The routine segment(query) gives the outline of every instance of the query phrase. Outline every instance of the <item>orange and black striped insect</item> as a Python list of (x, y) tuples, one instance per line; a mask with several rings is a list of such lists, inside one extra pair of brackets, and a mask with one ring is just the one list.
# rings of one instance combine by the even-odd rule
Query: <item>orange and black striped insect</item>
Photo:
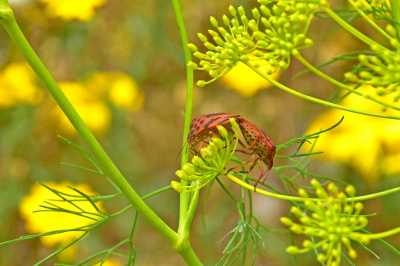
[(209, 137), (214, 135), (219, 137), (219, 133), (217, 127), (220, 125), (225, 127), (228, 131), (232, 131), (231, 126), (229, 119), (232, 118), (238, 119), (241, 116), (239, 115), (224, 113), (215, 113), (213, 114), (209, 114), (197, 117), (193, 119), (190, 125), (190, 131), (187, 140), (187, 142), (191, 144), (191, 147), (195, 147), (198, 143), (203, 142)]
[[(236, 114), (220, 113), (216, 113), (214, 114), (209, 114), (197, 117), (192, 120), (190, 127), (190, 132), (187, 139), (187, 143), (190, 143), (192, 148), (201, 142), (199, 149), (200, 150), (203, 142), (209, 137), (213, 135), (220, 137), (217, 128), (218, 125), (224, 126), (228, 131), (232, 131), (229, 119), (234, 118), (238, 124), (245, 140), (249, 146), (247, 148), (239, 139), (239, 143), (243, 146), (245, 150), (249, 150), (251, 151), (237, 150), (238, 151), (247, 154), (252, 155), (250, 159), (244, 163), (235, 167), (230, 170), (246, 165), (254, 160), (248, 171), (242, 171), (241, 173), (250, 173), (258, 162), (261, 173), (254, 187), (256, 187), (259, 182), (264, 175), (269, 173), (273, 165), (273, 159), (276, 149), (274, 142), (261, 129), (251, 122)], [(268, 168), (265, 173), (260, 161), (264, 162)]]

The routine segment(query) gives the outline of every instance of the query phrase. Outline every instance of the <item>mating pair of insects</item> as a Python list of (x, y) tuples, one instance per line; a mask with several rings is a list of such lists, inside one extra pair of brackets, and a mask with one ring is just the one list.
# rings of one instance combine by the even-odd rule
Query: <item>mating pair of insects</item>
[[(186, 141), (190, 144), (190, 147), (195, 147), (199, 142), (201, 147), (203, 142), (212, 135), (219, 136), (217, 126), (222, 126), (227, 130), (232, 132), (232, 127), (230, 123), (230, 118), (233, 118), (237, 122), (245, 140), (249, 146), (246, 146), (243, 142), (239, 140), (239, 144), (246, 150), (235, 150), (250, 155), (252, 155), (250, 159), (240, 165), (234, 167), (229, 170), (230, 171), (246, 165), (252, 161), (254, 161), (247, 171), (241, 171), (240, 173), (250, 173), (258, 162), (261, 173), (254, 187), (255, 188), (264, 174), (268, 174), (273, 165), (273, 159), (276, 149), (274, 142), (257, 126), (239, 115), (224, 113), (215, 113), (201, 116), (193, 119), (190, 126), (190, 132)], [(265, 173), (261, 162), (264, 162), (268, 168)]]

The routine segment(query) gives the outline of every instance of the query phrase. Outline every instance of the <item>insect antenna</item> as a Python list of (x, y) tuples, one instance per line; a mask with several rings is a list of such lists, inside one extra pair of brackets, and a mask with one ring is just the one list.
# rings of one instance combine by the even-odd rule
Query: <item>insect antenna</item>
[(268, 176), (270, 172), (270, 169), (266, 169), (268, 170), (260, 177), (259, 178), (254, 186), (254, 190), (255, 190), (260, 180), (265, 176), (265, 177), (262, 181), (262, 183), (264, 183)]
[(188, 141), (186, 141), (183, 145), (176, 158), (175, 161), (177, 160), (179, 156), (182, 152), (185, 147), (188, 143)]

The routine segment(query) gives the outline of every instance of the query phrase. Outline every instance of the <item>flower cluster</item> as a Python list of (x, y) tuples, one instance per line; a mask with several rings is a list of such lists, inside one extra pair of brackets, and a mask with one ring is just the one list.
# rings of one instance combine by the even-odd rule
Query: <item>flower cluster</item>
[[(354, 186), (346, 186), (345, 193), (338, 190), (337, 186), (332, 183), (328, 184), (329, 195), (317, 180), (313, 179), (310, 184), (315, 188), (316, 195), (321, 201), (304, 200), (307, 211), (303, 211), (296, 207), (292, 207), (291, 212), (299, 219), (300, 223), (296, 223), (290, 219), (285, 217), (281, 218), (282, 223), (290, 227), (291, 231), (297, 234), (303, 234), (310, 237), (320, 239), (319, 241), (304, 240), (302, 250), (296, 246), (289, 246), (286, 251), (292, 254), (298, 254), (307, 252), (322, 248), (322, 252), (317, 255), (317, 261), (331, 266), (335, 266), (340, 264), (341, 253), (343, 252), (342, 244), (348, 249), (348, 253), (351, 258), (356, 258), (357, 254), (351, 245), (351, 241), (360, 242), (364, 244), (369, 244), (370, 240), (375, 238), (373, 234), (365, 234), (357, 232), (365, 227), (368, 223), (368, 219), (360, 214), (363, 209), (363, 203), (351, 201), (356, 192)], [(308, 195), (302, 188), (297, 191), (301, 197), (308, 199)]]
[(392, 51), (379, 45), (371, 45), (371, 50), (377, 55), (369, 56), (360, 53), (358, 58), (363, 70), (356, 74), (351, 72), (345, 74), (345, 77), (351, 81), (360, 84), (365, 84), (370, 85), (376, 88), (376, 94), (381, 96), (394, 93), (393, 101), (397, 102), (400, 98), (399, 81), (400, 83), (400, 55), (396, 51), (400, 51), (400, 43), (397, 39), (398, 33), (394, 27), (390, 24), (386, 26), (386, 31), (392, 36), (390, 42), (395, 51)]
[[(193, 181), (194, 189), (199, 189), (207, 184), (222, 172), (233, 155), (236, 149), (238, 142), (238, 137), (235, 138), (235, 141), (233, 141), (234, 134), (238, 136), (238, 132), (239, 127), (234, 118), (230, 118), (230, 122), (232, 126), (232, 131), (228, 131), (222, 126), (218, 126), (218, 130), (221, 138), (213, 136), (210, 141), (208, 146), (201, 149), (198, 155), (193, 157), (191, 162), (184, 165), (181, 170), (178, 170), (175, 174), (180, 178), (187, 181)], [(178, 192), (182, 192), (184, 188), (178, 187), (176, 183), (171, 184)], [(187, 189), (193, 188), (192, 186)]]
[[(189, 61), (188, 65), (194, 69), (206, 70), (213, 79), (206, 82), (201, 80), (196, 84), (201, 87), (213, 81), (229, 72), (239, 61), (244, 62), (254, 62), (254, 67), (259, 67), (261, 63), (272, 65), (273, 69), (267, 70), (268, 74), (272, 74), (280, 69), (285, 69), (289, 66), (291, 54), (298, 50), (310, 47), (313, 43), (311, 39), (305, 37), (310, 22), (315, 12), (319, 8), (318, 4), (308, 3), (300, 3), (293, 1), (259, 0), (261, 4), (260, 9), (254, 8), (252, 11), (253, 20), (248, 18), (242, 5), (237, 10), (232, 6), (229, 7), (229, 11), (233, 19), (231, 19), (224, 15), (223, 20), (224, 27), (213, 17), (210, 18), (211, 24), (218, 31), (208, 30), (215, 44), (209, 41), (205, 35), (199, 33), (198, 36), (208, 50), (206, 53), (199, 52), (197, 47), (193, 44), (188, 45), (194, 56), (202, 61), (198, 64)], [(255, 60), (249, 57), (250, 54), (255, 55)], [(265, 26), (265, 31), (260, 28)]]
[(372, 14), (375, 19), (383, 19), (390, 20), (392, 12), (391, 8), (389, 4), (389, 1), (379, 0), (354, 0), (356, 7), (360, 9), (367, 14)]

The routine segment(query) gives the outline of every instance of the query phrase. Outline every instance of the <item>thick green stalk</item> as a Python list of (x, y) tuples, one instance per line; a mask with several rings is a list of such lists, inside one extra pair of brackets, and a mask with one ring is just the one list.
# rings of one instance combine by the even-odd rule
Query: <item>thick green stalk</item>
[(346, 107), (319, 99), (301, 93), (291, 89), (278, 82), (270, 77), (270, 76), (251, 65), (251, 63), (247, 62), (242, 62), (245, 64), (249, 67), (254, 71), (271, 83), (280, 89), (299, 97), (304, 99), (307, 100), (327, 106), (327, 107), (331, 107), (355, 113), (371, 116), (384, 118), (400, 120), (400, 117), (396, 116), (373, 113)]
[[(180, 211), (178, 232), (179, 236), (179, 243), (174, 247), (185, 259), (188, 265), (202, 265), (191, 247), (189, 238), (191, 225), (197, 207), (199, 196), (199, 192), (197, 191), (191, 195), (190, 207), (189, 204), (189, 192), (184, 192), (180, 193)], [(193, 95), (193, 85), (194, 81), (193, 76), (193, 69), (186, 65), (192, 60), (191, 52), (187, 46), (189, 42), (182, 13), (180, 6), (179, 0), (172, 0), (174, 10), (178, 25), (184, 52), (187, 77), (187, 87), (186, 104), (184, 124), (183, 139), (182, 144), (183, 146), (188, 145), (187, 138), (192, 117)], [(188, 147), (186, 146), (182, 151), (181, 167), (188, 162)], [(181, 179), (182, 186), (187, 186), (188, 182)]]
[(6, 29), (9, 34), (32, 68), (44, 84), (57, 103), (80, 135), (84, 140), (110, 178), (120, 189), (125, 196), (145, 219), (169, 241), (174, 246), (178, 241), (178, 234), (162, 221), (147, 205), (134, 190), (126, 180), (108, 156), (81, 118), (59, 87), (31, 47), (18, 26), (15, 20), (14, 15), (6, 0), (0, 0), (0, 22)]
[[(187, 137), (189, 133), (189, 128), (191, 121), (192, 114), (193, 96), (193, 69), (187, 66), (187, 62), (192, 61), (191, 52), (187, 46), (189, 42), (182, 13), (179, 2), (178, 0), (172, 0), (172, 2), (176, 17), (181, 39), (182, 42), (186, 65), (187, 81), (187, 86), (186, 105), (184, 123), (183, 139), (182, 144), (183, 146), (181, 162), (181, 169), (188, 161), (188, 153), (187, 146), (184, 145), (188, 145), (187, 141)], [(187, 214), (189, 202), (189, 193), (180, 193), (180, 209), (179, 224), (178, 233), (181, 234), (183, 229)], [(182, 186), (187, 186), (188, 182), (181, 179)]]

